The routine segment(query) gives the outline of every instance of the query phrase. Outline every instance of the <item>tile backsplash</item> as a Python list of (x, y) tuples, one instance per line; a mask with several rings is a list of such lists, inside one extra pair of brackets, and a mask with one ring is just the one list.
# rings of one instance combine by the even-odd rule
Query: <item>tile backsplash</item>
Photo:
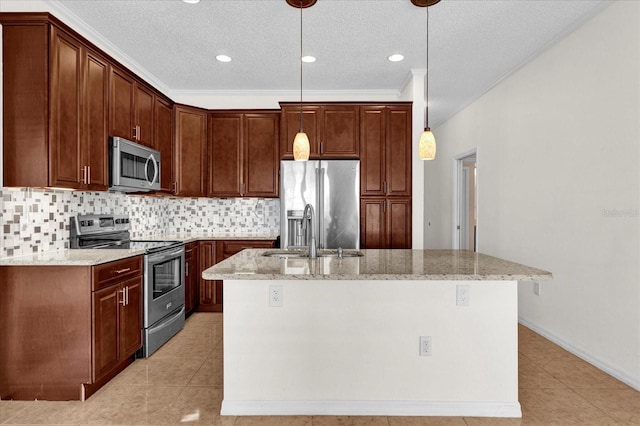
[(0, 242), (0, 257), (14, 256), (42, 251), (69, 248), (69, 223), (71, 215), (82, 214), (106, 214), (110, 213), (129, 214), (132, 225), (132, 238), (138, 238), (151, 234), (185, 232), (206, 232), (279, 233), (280, 205), (279, 199), (226, 199), (161, 197), (102, 192), (79, 192), (55, 190), (0, 188), (0, 210), (2, 214), (2, 238)]

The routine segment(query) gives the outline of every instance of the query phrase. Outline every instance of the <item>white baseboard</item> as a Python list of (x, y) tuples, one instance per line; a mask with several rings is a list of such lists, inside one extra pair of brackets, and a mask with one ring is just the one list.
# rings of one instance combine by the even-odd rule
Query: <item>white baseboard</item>
[(519, 402), (493, 402), (435, 401), (329, 401), (232, 401), (224, 399), (222, 403), (221, 415), (241, 416), (246, 415), (347, 415), (356, 416), (360, 415), (373, 416), (456, 416), (479, 417), (522, 417), (521, 408)]
[(637, 390), (640, 391), (640, 379), (636, 378), (625, 372), (611, 365), (575, 346), (547, 331), (535, 325), (520, 317), (518, 322), (563, 348), (564, 349), (596, 367), (601, 370)]

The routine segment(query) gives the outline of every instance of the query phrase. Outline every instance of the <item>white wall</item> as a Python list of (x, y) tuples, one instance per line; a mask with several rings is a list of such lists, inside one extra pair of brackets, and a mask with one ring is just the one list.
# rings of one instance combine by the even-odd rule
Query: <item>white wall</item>
[(438, 158), (425, 166), (425, 241), (427, 247), (452, 247), (452, 225), (451, 217), (453, 156), (478, 147), (478, 251), (552, 271), (555, 279), (543, 285), (541, 296), (534, 296), (531, 283), (520, 285), (519, 306), (521, 321), (555, 340), (579, 355), (640, 390), (640, 63), (640, 2), (620, 1), (612, 5), (434, 131), (438, 142)]

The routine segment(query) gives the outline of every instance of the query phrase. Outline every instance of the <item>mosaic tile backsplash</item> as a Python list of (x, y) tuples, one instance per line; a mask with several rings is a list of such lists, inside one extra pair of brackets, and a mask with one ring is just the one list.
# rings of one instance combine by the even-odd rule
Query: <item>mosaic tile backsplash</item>
[(187, 232), (206, 232), (279, 233), (280, 205), (279, 199), (228, 199), (160, 197), (101, 192), (79, 192), (51, 190), (0, 188), (0, 208), (2, 215), (2, 238), (0, 242), (0, 258), (37, 252), (69, 248), (69, 228), (70, 216), (78, 214), (106, 214), (110, 213), (129, 214), (132, 225), (132, 238), (138, 238), (149, 234)]

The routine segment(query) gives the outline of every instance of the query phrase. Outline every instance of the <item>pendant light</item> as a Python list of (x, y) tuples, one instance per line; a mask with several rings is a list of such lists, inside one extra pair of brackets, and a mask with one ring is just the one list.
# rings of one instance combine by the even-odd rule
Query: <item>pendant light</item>
[(437, 3), (441, 0), (411, 0), (414, 5), (427, 8), (426, 15), (427, 23), (426, 30), (427, 34), (426, 43), (426, 63), (427, 69), (425, 85), (426, 89), (425, 90), (425, 128), (419, 139), (418, 152), (420, 160), (433, 160), (436, 155), (436, 143), (435, 138), (428, 125), (428, 115), (429, 109), (428, 98), (429, 76), (429, 12), (428, 7)]
[(294, 160), (299, 161), (305, 161), (309, 159), (310, 151), (310, 145), (308, 137), (304, 131), (303, 126), (303, 116), (302, 93), (302, 78), (303, 64), (302, 57), (303, 53), (302, 46), (302, 28), (303, 30), (302, 21), (302, 9), (309, 7), (315, 4), (316, 0), (286, 0), (289, 5), (300, 9), (300, 55), (298, 60), (300, 64), (300, 130), (296, 135), (293, 142), (293, 152)]

